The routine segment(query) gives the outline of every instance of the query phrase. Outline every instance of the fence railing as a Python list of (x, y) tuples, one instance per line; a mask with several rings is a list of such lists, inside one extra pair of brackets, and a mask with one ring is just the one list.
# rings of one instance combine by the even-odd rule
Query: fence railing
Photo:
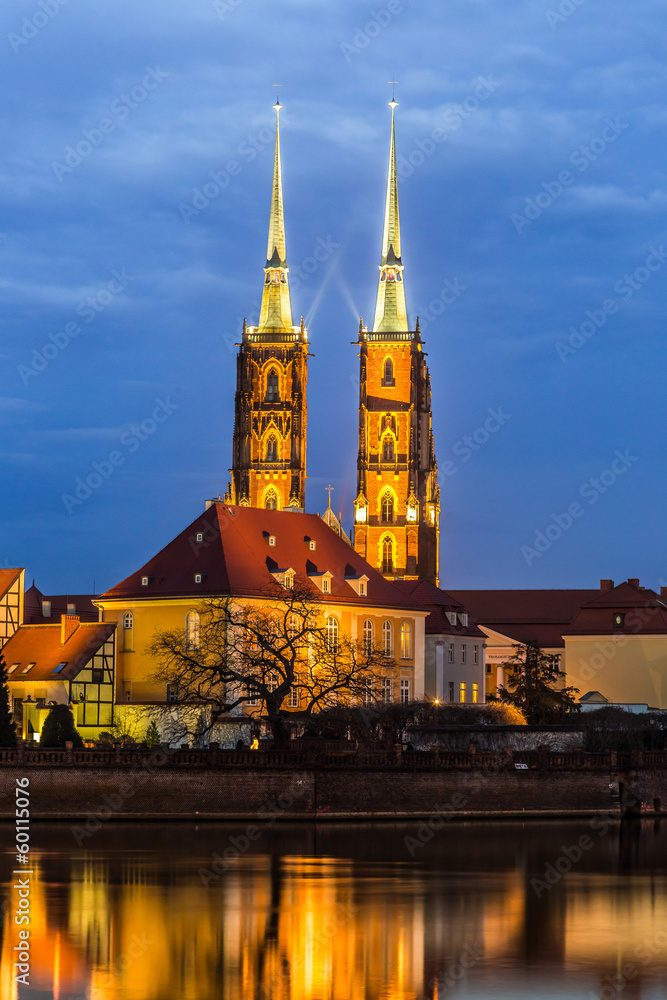
[(443, 770), (464, 770), (489, 771), (510, 770), (621, 771), (631, 768), (667, 769), (667, 751), (608, 751), (603, 753), (531, 751), (519, 751), (500, 753), (445, 751), (405, 751), (400, 747), (389, 749), (358, 747), (354, 744), (341, 744), (331, 742), (318, 746), (311, 745), (293, 749), (229, 750), (213, 747), (202, 749), (157, 747), (153, 750), (139, 747), (106, 749), (50, 749), (19, 744), (16, 750), (0, 749), (0, 767), (48, 766), (77, 767), (104, 767), (247, 768), (348, 767), (422, 771)]

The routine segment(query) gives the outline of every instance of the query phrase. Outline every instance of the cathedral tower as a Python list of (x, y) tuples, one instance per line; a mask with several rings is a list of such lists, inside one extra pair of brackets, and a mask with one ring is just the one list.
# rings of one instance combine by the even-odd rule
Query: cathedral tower
[(289, 287), (289, 269), (286, 262), (280, 147), (279, 115), (282, 107), (276, 100), (276, 138), (268, 244), (260, 316), (257, 328), (244, 325), (237, 361), (232, 479), (228, 496), (233, 504), (274, 509), (305, 507), (306, 453), (306, 399), (308, 340), (302, 318), (300, 326), (293, 326)]
[(438, 584), (439, 534), (439, 491), (431, 422), (431, 398), (430, 377), (423, 352), (418, 320), (414, 332), (408, 329), (401, 250), (395, 151), (394, 118), (397, 101), (390, 101), (392, 121), (381, 262), (374, 323), (370, 333), (360, 320), (358, 344), (360, 348), (360, 373), (358, 489), (355, 505), (354, 550), (389, 578), (427, 579)]

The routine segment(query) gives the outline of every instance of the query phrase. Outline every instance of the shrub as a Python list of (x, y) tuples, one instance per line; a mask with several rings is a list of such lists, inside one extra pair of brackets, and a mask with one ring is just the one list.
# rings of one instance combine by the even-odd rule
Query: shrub
[(40, 745), (51, 748), (64, 748), (67, 742), (72, 742), (75, 748), (83, 748), (83, 740), (76, 728), (71, 710), (66, 704), (56, 704), (50, 710), (44, 723), (41, 735)]

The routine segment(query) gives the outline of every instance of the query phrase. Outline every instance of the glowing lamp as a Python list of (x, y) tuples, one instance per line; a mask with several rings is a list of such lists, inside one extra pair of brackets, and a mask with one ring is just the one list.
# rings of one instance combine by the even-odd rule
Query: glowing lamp
[(416, 522), (417, 518), (417, 510), (415, 506), (412, 505), (407, 507), (407, 518), (408, 522)]
[(356, 519), (358, 523), (365, 523), (367, 519), (367, 510), (366, 506), (362, 506), (358, 507), (356, 514)]

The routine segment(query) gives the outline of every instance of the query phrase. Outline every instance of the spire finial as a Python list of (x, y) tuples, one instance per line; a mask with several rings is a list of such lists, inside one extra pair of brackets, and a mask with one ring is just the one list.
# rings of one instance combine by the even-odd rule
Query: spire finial
[(280, 102), (279, 93), (279, 88), (284, 85), (278, 83), (273, 85), (274, 87), (278, 88), (276, 96), (276, 101), (273, 106), (278, 116), (280, 111), (283, 107)]
[(394, 80), (388, 81), (392, 86), (392, 98), (390, 102), (388, 102), (390, 107), (392, 108), (392, 115), (396, 106), (398, 106), (398, 103), (395, 98), (395, 86), (398, 81)]
[(328, 493), (328, 509), (331, 509), (331, 493), (334, 489), (334, 487), (330, 485), (328, 485), (325, 489)]

